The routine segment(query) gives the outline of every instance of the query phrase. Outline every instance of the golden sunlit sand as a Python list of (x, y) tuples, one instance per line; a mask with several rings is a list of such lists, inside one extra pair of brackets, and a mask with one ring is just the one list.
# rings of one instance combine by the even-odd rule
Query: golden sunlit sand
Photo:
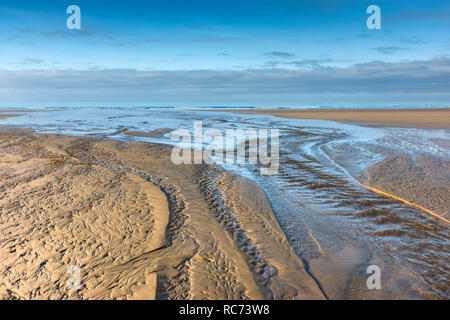
[(367, 126), (382, 126), (399, 127), (418, 128), (441, 129), (450, 129), (450, 109), (446, 108), (444, 109), (380, 109), (376, 110), (372, 109), (342, 109), (338, 110), (332, 109), (308, 110), (304, 109), (264, 109), (256, 110), (252, 109), (244, 110), (239, 110), (239, 112), (249, 114), (261, 114), (296, 119), (314, 119), (351, 122), (355, 123), (360, 122)]
[[(27, 133), (22, 131), (0, 132), (0, 299), (323, 299), (324, 295), (290, 245), (280, 227), (262, 190), (253, 182), (213, 166), (199, 165), (177, 166), (171, 163), (169, 147), (155, 144), (127, 143), (108, 140)], [(81, 269), (81, 287), (76, 289), (67, 286), (68, 270), (72, 265)]]

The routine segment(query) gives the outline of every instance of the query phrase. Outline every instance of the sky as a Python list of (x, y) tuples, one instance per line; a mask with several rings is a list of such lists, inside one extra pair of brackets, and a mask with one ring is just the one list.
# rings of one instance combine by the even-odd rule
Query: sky
[[(235, 1), (199, 0), (132, 1), (94, 0), (0, 0), (0, 105), (17, 106), (157, 105), (211, 106), (219, 105), (285, 106), (334, 105), (356, 106), (403, 105), (450, 105), (450, 1), (446, 0), (244, 0)], [(68, 5), (78, 5), (81, 10), (81, 30), (69, 30), (66, 25)], [(367, 29), (367, 7), (374, 4), (381, 8), (381, 30)]]

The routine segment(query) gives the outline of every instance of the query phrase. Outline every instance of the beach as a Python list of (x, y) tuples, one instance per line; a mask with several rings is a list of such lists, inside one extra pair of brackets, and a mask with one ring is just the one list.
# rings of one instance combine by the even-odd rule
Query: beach
[(393, 109), (348, 109), (342, 108), (338, 110), (334, 109), (283, 109), (271, 109), (269, 108), (256, 110), (252, 109), (242, 110), (238, 111), (249, 114), (270, 115), (294, 119), (315, 119), (337, 121), (352, 123), (359, 123), (366, 126), (419, 128), (436, 129), (450, 129), (450, 109), (446, 108), (422, 109), (411, 109), (405, 108)]
[[(305, 111), (281, 110), (200, 112), (185, 110), (151, 110), (144, 108), (78, 109), (63, 108), (37, 111), (17, 110), (18, 117), (4, 117), (0, 134), (0, 299), (376, 299), (446, 299), (450, 282), (448, 208), (449, 178), (447, 117), (432, 115), (435, 128), (426, 128), (426, 116), (417, 117), (415, 111), (391, 111), (405, 116), (394, 118), (389, 111), (379, 111), (385, 122), (377, 122), (359, 115), (369, 111), (342, 111), (340, 122), (330, 121), (327, 111), (307, 111), (325, 119), (303, 119)], [(179, 128), (192, 130), (192, 119), (200, 119), (206, 128), (280, 128), (280, 170), (274, 176), (261, 176), (258, 165), (174, 164), (171, 158), (172, 144), (170, 133)], [(378, 290), (367, 290), (367, 267), (378, 265), (382, 271), (382, 287)], [(73, 270), (79, 273), (79, 286), (72, 288)], [(405, 121), (400, 128), (394, 126), (401, 119)]]
[[(263, 191), (252, 181), (226, 172), (215, 166), (175, 166), (170, 161), (168, 147), (156, 144), (128, 143), (99, 139), (43, 135), (20, 131), (2, 131), (0, 135), (1, 216), (0, 221), (0, 291), (2, 299), (272, 299), (324, 299), (323, 294), (289, 244), (278, 224)], [(73, 265), (81, 269), (81, 288), (70, 290), (66, 285), (69, 275), (66, 270)], [(249, 193), (253, 195), (252, 200), (242, 196)]]
[[(364, 181), (373, 192), (381, 192), (388, 196), (397, 197), (400, 201), (419, 202), (421, 209), (437, 211), (437, 216), (443, 218), (445, 222), (450, 223), (450, 208), (447, 201), (449, 193), (448, 184), (450, 177), (450, 168), (448, 159), (442, 159), (431, 158), (426, 155), (408, 155), (390, 154), (381, 161), (367, 169)], [(380, 109), (376, 110), (370, 109), (348, 109), (334, 110), (330, 109), (310, 110), (301, 110), (297, 109), (287, 110), (270, 110), (241, 110), (240, 112), (251, 114), (268, 115), (293, 119), (311, 119), (336, 121), (370, 127), (378, 127), (382, 128), (389, 127), (430, 129), (450, 129), (450, 109), (432, 109), (428, 110), (420, 109)], [(449, 142), (442, 139), (441, 143), (447, 146)], [(408, 170), (407, 176), (403, 173)]]
[(284, 313), (301, 317), (309, 306), (313, 315), (322, 312), (317, 303), (348, 309), (348, 304), (328, 301), (450, 300), (450, 51), (449, 34), (450, 0), (375, 2), (327, 0), (315, 1), (142, 1), (138, 4), (119, 1), (80, 1), (71, 4), (58, 1), (2, 1), (0, 7), (3, 34), (0, 58), (0, 300), (68, 300), (64, 304), (95, 301), (116, 305), (113, 300), (151, 300), (143, 305), (150, 317), (160, 314), (169, 318), (243, 318), (255, 316), (278, 319)]
[[(421, 210), (436, 211), (436, 217), (443, 219), (446, 223), (450, 223), (450, 208), (448, 203), (449, 189), (448, 182), (450, 178), (450, 165), (446, 157), (430, 157), (429, 155), (417, 153), (413, 155), (403, 154), (386, 154), (383, 160), (367, 168), (365, 175), (361, 180), (365, 187), (369, 187), (372, 191), (383, 193), (387, 196), (392, 196), (401, 201), (417, 204)], [(293, 119), (307, 119), (328, 120), (356, 124), (361, 126), (385, 128), (390, 127), (428, 129), (450, 129), (450, 109), (432, 109), (428, 110), (420, 109), (351, 109), (333, 110), (329, 109), (313, 110), (272, 110), (241, 110), (240, 112), (251, 114), (268, 115)], [(448, 148), (448, 141), (443, 139), (437, 142)], [(348, 149), (335, 152), (337, 158), (340, 151), (345, 153)], [(345, 162), (349, 159), (340, 159)]]
[(4, 114), (0, 113), (0, 119), (5, 119), (10, 117), (19, 116), (19, 114)]

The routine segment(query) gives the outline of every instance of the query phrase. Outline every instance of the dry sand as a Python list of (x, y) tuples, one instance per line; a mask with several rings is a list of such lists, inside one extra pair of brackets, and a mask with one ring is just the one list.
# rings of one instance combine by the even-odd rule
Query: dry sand
[[(0, 131), (0, 299), (271, 299), (324, 299), (323, 294), (291, 247), (279, 226), (263, 191), (253, 182), (213, 166), (201, 165), (172, 165), (169, 147), (155, 144), (129, 143), (97, 139), (37, 134), (21, 131)], [(78, 289), (67, 287), (69, 266), (78, 266), (81, 271), (81, 285)]]
[(401, 109), (393, 110), (379, 109), (375, 110), (355, 109), (345, 109), (337, 110), (331, 109), (309, 110), (296, 109), (280, 110), (271, 109), (263, 110), (255, 110), (250, 109), (246, 110), (240, 110), (237, 112), (248, 114), (259, 114), (270, 115), (287, 118), (298, 119), (316, 119), (357, 123), (361, 123), (366, 126), (401, 127), (439, 129), (450, 129), (450, 109)]
[(20, 116), (20, 114), (1, 114), (0, 112), (0, 119), (4, 119), (9, 117), (13, 117)]

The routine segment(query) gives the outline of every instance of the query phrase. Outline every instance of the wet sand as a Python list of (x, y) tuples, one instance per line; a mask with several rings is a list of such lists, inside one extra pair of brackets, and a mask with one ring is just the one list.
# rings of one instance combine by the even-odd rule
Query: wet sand
[[(343, 243), (342, 257), (340, 252), (333, 253), (333, 243), (340, 243), (339, 230), (328, 229), (324, 220), (325, 227), (305, 226), (292, 217), (296, 210), (287, 210), (287, 215), (278, 209), (285, 201), (278, 202), (274, 207), (283, 228), (287, 230), (292, 244), (301, 246), (313, 272), (330, 299), (387, 299), (448, 299), (449, 274), (448, 263), (448, 229), (450, 218), (449, 198), (450, 192), (450, 169), (447, 155), (448, 139), (429, 139), (438, 146), (440, 153), (429, 153), (426, 148), (403, 149), (398, 147), (398, 141), (391, 145), (390, 138), (366, 147), (383, 157), (372, 165), (364, 166), (364, 171), (356, 164), (362, 145), (352, 141), (348, 142), (331, 143), (340, 137), (338, 131), (319, 137), (312, 135), (310, 139), (300, 128), (300, 133), (290, 133), (284, 136), (284, 143), (290, 146), (286, 159), (280, 159), (280, 180), (287, 180), (281, 184), (283, 191), (291, 191), (301, 198), (300, 205), (308, 202), (308, 194), (313, 200), (313, 205), (319, 209), (314, 216), (335, 214), (355, 221), (354, 230), (362, 230), (370, 238), (366, 244), (389, 248), (385, 253), (373, 251), (364, 246), (364, 236), (358, 235), (353, 246), (350, 240)], [(417, 110), (381, 111), (318, 111), (308, 112), (293, 110), (282, 111), (274, 110), (268, 112), (247, 110), (249, 114), (265, 114), (291, 118), (308, 118), (308, 113), (318, 119), (348, 122), (362, 126), (391, 127), (399, 126), (399, 118), (401, 127), (425, 129), (416, 137), (413, 130), (408, 136), (394, 135), (394, 139), (405, 139), (422, 144), (420, 135), (427, 135), (428, 129), (449, 129), (449, 110), (432, 111)], [(363, 271), (358, 271), (358, 266), (372, 264), (382, 265), (384, 275), (382, 295), (376, 297), (362, 288)], [(309, 237), (314, 241), (306, 251), (307, 234), (301, 235), (300, 229), (313, 230)], [(304, 153), (301, 146), (308, 144), (311, 139), (317, 148), (312, 154), (309, 146)], [(342, 169), (330, 174), (330, 165)], [(393, 270), (388, 281), (385, 275), (388, 269)], [(359, 186), (369, 191), (352, 190), (354, 186)], [(311, 254), (314, 244), (318, 248), (316, 253)], [(322, 168), (327, 162), (322, 155), (332, 161)], [(310, 194), (305, 186), (315, 189)], [(327, 245), (327, 238), (336, 239)], [(386, 289), (387, 282), (393, 285), (390, 289)], [(296, 155), (290, 159), (289, 154)]]
[(315, 119), (336, 121), (340, 121), (350, 123), (360, 123), (366, 126), (387, 127), (426, 128), (424, 129), (450, 129), (450, 109), (446, 108), (444, 109), (400, 109), (396, 110), (390, 109), (389, 110), (383, 109), (372, 110), (360, 109), (343, 109), (339, 110), (331, 109), (309, 110), (296, 109), (282, 110), (271, 109), (263, 110), (254, 110), (250, 109), (236, 111), (241, 113), (250, 114), (270, 115), (287, 118), (296, 119)]
[[(356, 177), (359, 183), (364, 187), (418, 208), (450, 224), (450, 208), (448, 202), (450, 191), (448, 181), (450, 181), (450, 169), (448, 159), (423, 153), (405, 154), (396, 153), (391, 150), (383, 160), (369, 167), (362, 178)], [(260, 110), (256, 111), (246, 110), (241, 112), (252, 114), (261, 114), (296, 119), (315, 119), (336, 121), (357, 124), (364, 126), (418, 128), (423, 129), (450, 129), (450, 109), (421, 109), (415, 110), (411, 109), (393, 110), (367, 110), (359, 109), (324, 110)], [(344, 149), (342, 159), (333, 159), (338, 162), (352, 163), (352, 159), (343, 159), (350, 153)], [(439, 144), (446, 144), (448, 141), (434, 141)]]
[[(173, 165), (170, 159), (170, 148), (164, 145), (41, 134), (9, 130), (0, 133), (0, 299), (323, 299), (324, 295), (288, 242), (275, 217), (264, 193), (255, 183), (214, 166), (200, 165)], [(80, 288), (72, 288), (66, 284), (71, 274), (67, 272), (72, 265), (80, 268)]]
[(424, 154), (417, 153), (413, 155), (394, 155), (388, 156), (378, 163), (368, 168), (368, 178), (365, 183), (372, 191), (384, 193), (388, 196), (392, 196), (410, 205), (413, 205), (450, 225), (450, 205), (448, 201), (450, 194), (450, 164), (448, 160)]
[[(444, 153), (439, 157), (420, 152), (411, 153), (375, 145), (376, 152), (386, 156), (359, 175), (357, 155), (361, 153), (360, 145), (354, 143), (331, 143), (344, 136), (337, 130), (314, 131), (294, 126), (286, 129), (280, 161), (280, 173), (269, 180), (256, 179), (267, 195), (253, 182), (214, 166), (174, 166), (170, 160), (170, 147), (156, 144), (37, 134), (20, 131), (4, 131), (0, 140), (0, 212), (5, 213), (0, 221), (0, 243), (0, 298), (132, 299), (318, 299), (326, 297), (333, 299), (448, 299), (448, 224), (392, 195), (430, 209), (448, 220), (448, 158)], [(168, 128), (142, 129), (139, 124), (124, 128), (121, 123), (112, 130), (123, 140), (139, 137), (159, 138), (168, 132)], [(383, 269), (382, 290), (366, 290), (366, 266), (377, 264)], [(82, 283), (80, 290), (66, 290), (67, 269), (72, 265), (81, 265)], [(448, 139), (433, 138), (440, 146), (446, 146)], [(392, 129), (395, 139), (404, 139), (396, 130)], [(346, 170), (336, 170), (331, 160)], [(410, 136), (412, 143), (423, 141)], [(349, 179), (349, 175), (357, 179), (361, 185)], [(356, 122), (361, 125), (375, 125), (371, 123)]]

